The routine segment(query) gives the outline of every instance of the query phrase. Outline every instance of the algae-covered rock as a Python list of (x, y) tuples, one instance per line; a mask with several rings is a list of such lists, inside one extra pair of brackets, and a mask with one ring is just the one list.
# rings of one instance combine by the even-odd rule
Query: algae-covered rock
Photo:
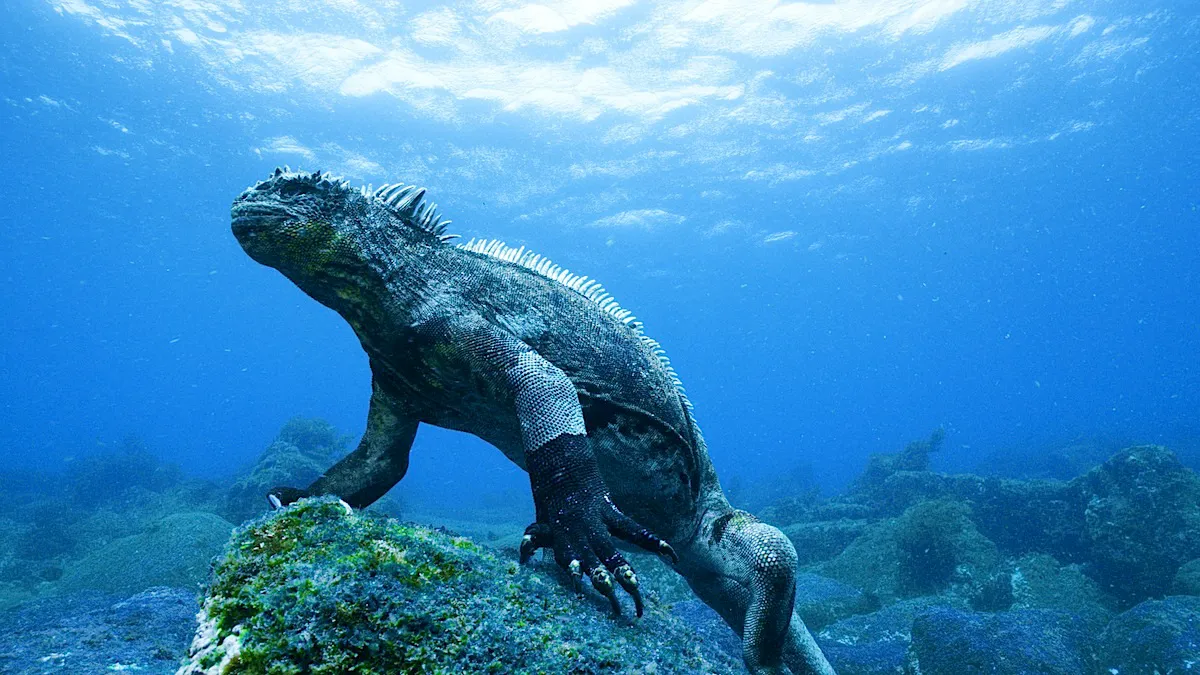
[(1146, 601), (1112, 619), (1101, 638), (1101, 672), (1125, 674), (1154, 673), (1169, 675), (1195, 672), (1200, 660), (1200, 598), (1189, 596), (1170, 596), (1160, 600)]
[(890, 601), (900, 597), (899, 566), (892, 521), (883, 521), (870, 527), (834, 559), (816, 568), (819, 573), (852, 586), (865, 593)]
[(802, 618), (809, 631), (817, 631), (829, 624), (847, 617), (872, 611), (879, 608), (878, 600), (848, 585), (824, 576), (804, 572), (796, 574), (794, 611)]
[(1052, 609), (1066, 611), (1082, 617), (1093, 629), (1103, 629), (1116, 607), (1115, 599), (1102, 591), (1096, 582), (1084, 574), (1077, 565), (1062, 565), (1050, 555), (1032, 554), (1013, 562), (1009, 575), (1013, 600), (1012, 607), (1019, 609)]
[[(937, 435), (893, 455), (877, 455), (848, 493), (828, 500), (782, 500), (767, 513), (795, 543), (802, 566), (879, 596), (884, 602), (923, 594), (948, 592), (971, 599), (972, 606), (985, 610), (1069, 605), (1068, 609), (1086, 614), (1093, 625), (1112, 609), (1123, 608), (1166, 593), (1200, 593), (1200, 554), (1200, 476), (1182, 465), (1170, 451), (1158, 446), (1135, 446), (1119, 452), (1102, 465), (1068, 482), (940, 474), (928, 470), (928, 458), (940, 440)], [(996, 558), (1035, 560), (1031, 555), (1052, 556), (1061, 568), (1051, 574), (1048, 566), (1035, 564), (1029, 573), (1047, 574), (1038, 600), (1025, 601), (1012, 595), (1022, 576), (996, 569)], [(1087, 578), (1094, 580), (1099, 588), (1090, 588)]]
[(988, 571), (999, 561), (996, 546), (977, 531), (970, 518), (971, 510), (964, 504), (949, 500), (934, 500), (920, 503), (909, 508), (896, 523), (894, 534), (898, 556), (901, 588), (909, 595), (918, 595), (942, 589), (962, 567), (970, 568), (965, 573), (969, 575)]
[(930, 465), (930, 455), (941, 450), (945, 436), (945, 430), (938, 428), (926, 440), (910, 442), (901, 452), (874, 454), (869, 458), (868, 465), (852, 487), (853, 492), (869, 492), (881, 485), (891, 476), (898, 472), (927, 472)]
[(1180, 463), (1173, 453), (1161, 446), (1140, 446), (1124, 450), (1076, 481), (1086, 495), (1085, 532), (1092, 571), (1105, 587), (1127, 606), (1146, 598), (1161, 595), (1168, 591), (1179, 568), (1185, 563), (1200, 556), (1200, 477)]
[(433, 673), (513, 672), (546, 673), (738, 673), (741, 665), (716, 650), (698, 645), (694, 632), (652, 600), (643, 620), (615, 619), (605, 610), (608, 603), (591, 592), (581, 600), (560, 584), (556, 575), (506, 562), (470, 540), (367, 513), (354, 512), (334, 498), (308, 499), (252, 522), (237, 531), (215, 569), (203, 606), (190, 660), (178, 673)]
[(1175, 576), (1172, 586), (1172, 593), (1179, 595), (1187, 595), (1200, 596), (1200, 558), (1187, 562), (1179, 568)]
[(33, 591), (21, 584), (10, 582), (0, 582), (0, 612), (10, 609), (36, 597)]
[(977, 584), (990, 577), (999, 562), (999, 556), (995, 546), (976, 529), (970, 518), (970, 509), (960, 503), (947, 500), (919, 502), (907, 510), (901, 517), (876, 523), (832, 561), (818, 568), (819, 572), (885, 600), (930, 594), (942, 591), (952, 584), (965, 585)]
[(879, 675), (903, 673), (911, 637), (911, 629), (916, 616), (936, 607), (965, 609), (965, 602), (942, 598), (926, 597), (901, 601), (872, 613), (849, 617), (823, 629), (815, 636), (822, 650), (839, 675)]
[(135, 593), (152, 586), (195, 587), (207, 577), (211, 562), (220, 552), (233, 528), (232, 524), (213, 514), (205, 512), (177, 513), (163, 518), (145, 532), (117, 539), (69, 565), (61, 580), (65, 589), (91, 589), (113, 593)]
[(837, 520), (802, 523), (795, 523), (781, 528), (784, 533), (792, 542), (796, 550), (798, 558), (798, 565), (803, 566), (830, 560), (844, 551), (851, 543), (865, 532), (868, 525), (867, 521), (842, 518)]
[(743, 662), (742, 640), (715, 610), (693, 596), (693, 598), (671, 603), (671, 613), (686, 623), (696, 634), (698, 639), (705, 645), (721, 651), (737, 662)]
[(912, 640), (907, 659), (907, 671), (911, 675), (962, 675), (968, 673), (986, 673), (994, 675), (1079, 675), (1094, 672), (1094, 644), (1086, 623), (1072, 614), (1053, 610), (1019, 610), (989, 614), (939, 608), (918, 615), (912, 625)]
[(182, 481), (182, 473), (177, 465), (162, 462), (139, 438), (131, 436), (124, 439), (114, 447), (98, 454), (81, 456), (70, 460), (67, 465), (65, 486), (75, 502), (86, 507), (122, 501), (127, 490), (138, 489), (157, 492), (170, 488)]

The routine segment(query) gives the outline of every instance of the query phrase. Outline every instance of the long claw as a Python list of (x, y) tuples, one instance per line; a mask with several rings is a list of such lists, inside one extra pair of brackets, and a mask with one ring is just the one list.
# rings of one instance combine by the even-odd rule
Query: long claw
[(548, 526), (540, 523), (534, 523), (527, 527), (519, 548), (519, 560), (521, 564), (526, 564), (536, 551), (542, 548), (552, 546), (553, 537)]
[(672, 563), (677, 564), (679, 561), (679, 556), (671, 546), (665, 541), (659, 539), (658, 546), (659, 550), (658, 553), (662, 556), (670, 559)]
[(614, 570), (614, 575), (618, 583), (628, 592), (635, 602), (636, 616), (640, 618), (643, 616), (644, 608), (642, 596), (640, 592), (639, 581), (634, 571), (631, 566), (627, 564), (623, 564)]
[(672, 547), (663, 540), (624, 514), (610, 499), (606, 498), (609, 507), (605, 514), (605, 522), (611, 534), (616, 537), (650, 552), (658, 554), (668, 558), (674, 563), (678, 563), (679, 558)]
[(618, 616), (621, 615), (621, 609), (619, 601), (616, 596), (613, 585), (613, 575), (601, 566), (593, 569), (590, 576), (593, 587), (610, 601), (614, 614)]
[(538, 547), (537, 547), (533, 536), (529, 534), (525, 534), (521, 541), (519, 549), (519, 561), (521, 565), (526, 564)]
[(271, 489), (267, 496), (271, 508), (276, 510), (289, 505), (300, 499), (311, 496), (307, 490), (292, 487), (278, 486)]
[(577, 559), (573, 559), (569, 564), (568, 569), (572, 579), (573, 588), (576, 594), (580, 596), (583, 594), (581, 581), (583, 576), (582, 571), (581, 561)]

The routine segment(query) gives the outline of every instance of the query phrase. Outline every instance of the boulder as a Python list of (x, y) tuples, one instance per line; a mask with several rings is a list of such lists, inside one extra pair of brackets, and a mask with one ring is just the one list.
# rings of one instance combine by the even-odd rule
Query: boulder
[(802, 567), (831, 560), (843, 552), (855, 539), (864, 534), (868, 526), (868, 521), (843, 518), (837, 520), (799, 523), (784, 526), (780, 529), (792, 541), (798, 556), (798, 564)]
[(1187, 595), (1200, 596), (1200, 559), (1196, 559), (1184, 564), (1176, 573), (1172, 586), (1172, 593), (1179, 595)]
[(209, 512), (184, 512), (162, 518), (147, 531), (115, 540), (67, 566), (60, 583), (67, 590), (93, 589), (110, 593), (136, 593), (152, 586), (197, 587), (207, 578), (211, 562), (221, 551), (233, 528), (232, 524)]
[(672, 603), (671, 608), (672, 614), (682, 620), (694, 631), (701, 642), (719, 650), (738, 662), (742, 661), (742, 646), (741, 639), (720, 616), (717, 612), (696, 598)]
[(807, 628), (814, 632), (834, 622), (847, 617), (872, 611), (878, 608), (879, 604), (876, 598), (867, 595), (853, 587), (830, 578), (815, 574), (801, 572), (796, 575), (795, 600), (794, 610), (803, 620)]
[(991, 577), (1000, 561), (995, 545), (977, 530), (970, 517), (970, 509), (960, 502), (944, 499), (916, 503), (899, 517), (878, 522), (852, 543), (835, 559), (817, 568), (819, 572), (886, 601), (941, 592), (953, 586), (970, 587)]
[(1067, 612), (1031, 609), (987, 614), (938, 607), (919, 615), (913, 620), (911, 645), (907, 657), (907, 672), (911, 675), (962, 675), (968, 673), (987, 673), (991, 675), (1079, 675), (1094, 672), (1094, 645), (1087, 625), (1082, 619)]
[(1192, 596), (1170, 596), (1160, 600), (1146, 601), (1113, 618), (1104, 632), (1101, 640), (1100, 661), (1102, 672), (1117, 675), (1178, 675), (1195, 672), (1200, 661), (1200, 598)]
[(1014, 561), (1008, 573), (1014, 609), (1052, 609), (1065, 611), (1080, 616), (1093, 630), (1102, 630), (1112, 616), (1116, 606), (1115, 599), (1101, 590), (1096, 582), (1084, 574), (1078, 565), (1062, 565), (1052, 557), (1044, 554), (1031, 554)]
[(1182, 465), (1173, 453), (1160, 446), (1139, 446), (1123, 450), (1075, 482), (1085, 496), (1084, 531), (1090, 570), (1105, 590), (1113, 594), (1127, 607), (1150, 597), (1160, 596), (1169, 591), (1179, 568), (1189, 561), (1200, 557), (1200, 476)]
[(824, 628), (815, 637), (822, 650), (839, 675), (882, 675), (903, 673), (911, 637), (912, 624), (917, 615), (936, 607), (965, 608), (965, 603), (939, 598), (918, 598), (898, 602), (872, 613), (849, 617)]
[(606, 600), (590, 590), (580, 598), (565, 585), (561, 572), (549, 564), (529, 569), (502, 559), (470, 540), (367, 512), (355, 512), (335, 498), (305, 499), (245, 525), (234, 534), (207, 590), (189, 660), (178, 675), (285, 672), (328, 673), (357, 672), (736, 673), (743, 667), (720, 650), (702, 644), (693, 631), (665, 607), (649, 598), (644, 619), (633, 621), (631, 602), (624, 598), (626, 618), (613, 619)]
[(240, 522), (261, 514), (268, 508), (267, 495), (271, 489), (282, 486), (305, 487), (321, 475), (347, 450), (350, 439), (338, 433), (332, 425), (322, 420), (297, 417), (288, 421), (250, 469), (239, 476), (227, 495), (225, 514), (234, 522)]

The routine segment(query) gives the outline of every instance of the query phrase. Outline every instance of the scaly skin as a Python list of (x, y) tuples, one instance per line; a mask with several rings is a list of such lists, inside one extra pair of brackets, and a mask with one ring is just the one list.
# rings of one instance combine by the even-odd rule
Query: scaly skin
[(492, 241), (450, 246), (440, 218), (418, 189), (394, 184), (376, 191), (351, 189), (344, 180), (278, 168), (271, 177), (246, 190), (232, 205), (233, 232), (250, 257), (281, 272), (313, 298), (338, 312), (352, 326), (369, 358), (374, 381), (367, 428), (358, 448), (306, 488), (278, 488), (270, 497), (278, 506), (311, 494), (336, 494), (358, 508), (371, 504), (405, 476), (412, 442), (420, 422), (467, 432), (492, 444), (529, 473), (538, 520), (528, 528), (520, 550), (524, 561), (540, 546), (553, 549), (557, 563), (579, 580), (584, 576), (620, 611), (616, 585), (632, 596), (640, 616), (641, 600), (636, 573), (612, 543), (613, 536), (671, 558), (694, 591), (742, 636), (746, 665), (754, 674), (783, 673), (832, 675), (833, 671), (793, 610), (796, 551), (782, 533), (731, 507), (723, 494), (689, 403), (660, 348), (599, 286), (537, 257)]

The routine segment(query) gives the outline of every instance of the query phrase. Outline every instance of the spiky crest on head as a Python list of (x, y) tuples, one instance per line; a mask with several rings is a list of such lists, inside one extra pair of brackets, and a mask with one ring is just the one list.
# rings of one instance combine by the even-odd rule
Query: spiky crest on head
[(376, 189), (369, 185), (354, 190), (347, 179), (319, 171), (313, 172), (293, 171), (286, 165), (275, 169), (271, 176), (255, 184), (251, 189), (263, 189), (274, 181), (287, 180), (304, 182), (317, 187), (342, 191), (345, 196), (357, 195), (371, 203), (386, 209), (407, 224), (445, 241), (458, 237), (446, 234), (446, 226), (451, 223), (439, 214), (435, 203), (425, 199), (426, 189), (401, 183), (385, 184)]

